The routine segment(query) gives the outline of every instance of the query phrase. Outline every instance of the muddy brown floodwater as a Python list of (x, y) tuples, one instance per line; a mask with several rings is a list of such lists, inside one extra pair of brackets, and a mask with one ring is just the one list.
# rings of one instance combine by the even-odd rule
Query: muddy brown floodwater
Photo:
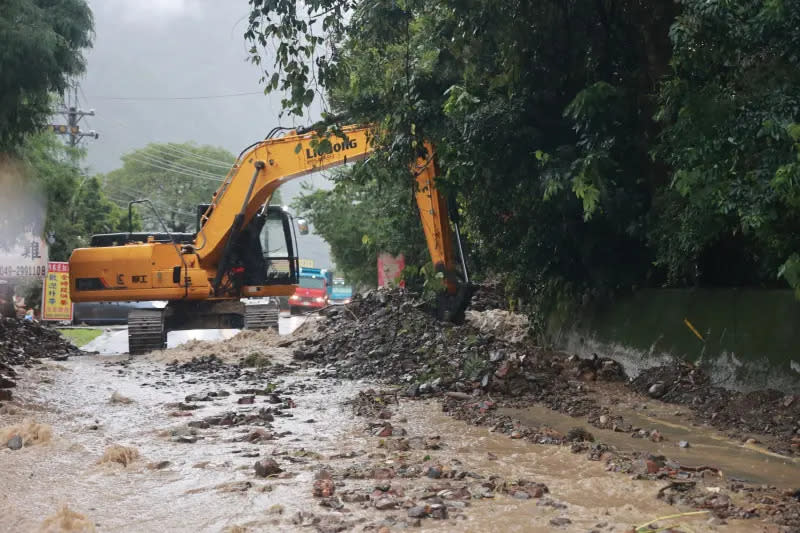
[[(22, 371), (15, 402), (0, 413), (0, 427), (31, 420), (53, 427), (51, 440), (16, 449), (0, 449), (0, 531), (36, 531), (63, 506), (86, 517), (98, 531), (380, 531), (396, 531), (415, 524), (401, 504), (379, 509), (366, 498), (376, 491), (417, 500), (424, 491), (441, 493), (475, 486), (493, 476), (510, 480), (523, 479), (545, 484), (550, 492), (543, 498), (520, 499), (498, 492), (449, 504), (449, 519), (425, 518), (412, 530), (478, 532), (625, 531), (658, 518), (694, 510), (670, 506), (655, 497), (666, 482), (639, 481), (607, 471), (601, 462), (590, 462), (561, 446), (535, 446), (445, 416), (436, 401), (403, 401), (389, 407), (395, 434), (436, 440), (439, 444), (430, 448), (402, 447), (394, 449), (368, 425), (372, 419), (355, 416), (347, 402), (371, 384), (318, 378), (312, 368), (291, 367), (269, 375), (246, 374), (233, 379), (219, 379), (213, 375), (169, 371), (162, 361), (140, 358), (127, 365), (127, 357), (84, 356), (59, 363), (50, 362)], [(733, 472), (756, 479), (785, 480), (797, 475), (795, 466), (752, 450), (743, 450), (707, 432), (702, 439), (693, 436), (693, 446), (718, 464), (723, 459)], [(267, 426), (272, 436), (263, 443), (241, 440), (258, 428), (248, 425), (188, 427), (186, 423), (232, 412), (246, 416), (273, 404), (269, 395), (255, 395), (252, 404), (240, 402), (249, 395), (235, 392), (248, 387), (273, 389), (285, 406)], [(779, 531), (754, 520), (712, 524), (707, 513), (660, 521), (660, 525), (683, 524), (693, 532), (720, 531), (734, 532)], [(459, 481), (398, 474), (381, 475), (407, 465), (433, 465), (469, 473)], [(311, 494), (316, 474), (323, 468), (332, 473), (339, 499), (332, 505)], [(543, 409), (514, 413), (515, 417), (529, 416), (557, 428), (575, 426), (575, 421)], [(254, 461), (273, 457), (284, 471), (275, 477), (258, 478), (253, 471)], [(99, 461), (114, 444), (135, 450), (129, 465)], [(186, 395), (229, 391), (229, 395), (187, 406)], [(273, 362), (291, 363), (287, 349), (264, 349)], [(682, 429), (658, 426), (665, 433)], [(617, 436), (596, 431), (609, 440)]]

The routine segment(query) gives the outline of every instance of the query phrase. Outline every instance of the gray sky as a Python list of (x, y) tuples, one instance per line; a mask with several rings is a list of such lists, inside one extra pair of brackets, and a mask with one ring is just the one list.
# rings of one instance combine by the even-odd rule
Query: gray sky
[[(259, 69), (248, 61), (248, 46), (243, 37), (247, 22), (247, 0), (89, 0), (95, 19), (95, 47), (87, 53), (87, 72), (81, 83), (80, 104), (85, 109), (95, 109), (96, 116), (87, 118), (81, 128), (98, 130), (99, 140), (84, 140), (92, 172), (107, 172), (121, 166), (120, 155), (153, 142), (194, 142), (219, 146), (237, 154), (246, 146), (264, 137), (273, 126), (298, 126), (314, 120), (283, 118), (279, 120), (281, 94), (262, 95)], [(298, 236), (301, 257), (313, 258), (316, 265), (327, 267), (330, 263), (328, 245), (315, 235)], [(285, 204), (300, 190), (301, 180), (296, 180), (281, 187)], [(329, 188), (331, 183), (318, 173), (304, 180), (319, 188)], [(159, 99), (227, 95), (237, 93), (260, 93), (236, 97), (191, 99)]]

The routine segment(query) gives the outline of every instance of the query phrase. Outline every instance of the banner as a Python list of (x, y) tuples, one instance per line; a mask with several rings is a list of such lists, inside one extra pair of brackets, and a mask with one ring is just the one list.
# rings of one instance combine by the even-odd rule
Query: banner
[(43, 289), (43, 293), (41, 315), (42, 320), (59, 320), (72, 321), (72, 304), (69, 292), (69, 264), (66, 262), (48, 262), (46, 275)]
[(394, 257), (387, 253), (383, 253), (378, 256), (378, 287), (384, 287), (405, 286), (404, 281), (400, 279), (402, 271), (405, 267), (405, 263), (403, 254)]

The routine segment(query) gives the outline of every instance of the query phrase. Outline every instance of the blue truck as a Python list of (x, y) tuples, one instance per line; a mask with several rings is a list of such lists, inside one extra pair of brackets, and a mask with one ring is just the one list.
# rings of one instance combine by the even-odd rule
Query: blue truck
[(336, 304), (338, 305), (350, 303), (353, 293), (352, 286), (348, 285), (343, 278), (333, 278), (332, 282), (331, 291), (329, 295), (329, 299), (332, 304)]

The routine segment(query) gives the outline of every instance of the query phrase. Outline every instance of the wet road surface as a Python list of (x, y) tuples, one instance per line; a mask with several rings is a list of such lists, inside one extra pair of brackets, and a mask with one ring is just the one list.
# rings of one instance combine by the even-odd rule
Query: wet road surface
[[(666, 482), (639, 481), (606, 471), (604, 464), (585, 460), (562, 446), (535, 446), (445, 416), (435, 401), (404, 401), (386, 406), (394, 433), (388, 438), (378, 433), (385, 423), (372, 417), (356, 417), (347, 402), (371, 384), (317, 377), (316, 369), (293, 365), (289, 350), (275, 345), (260, 348), (271, 358), (269, 373), (244, 372), (233, 378), (165, 365), (156, 358), (92, 355), (57, 363), (50, 361), (23, 372), (14, 404), (0, 414), (1, 426), (29, 419), (52, 426), (52, 440), (17, 450), (0, 449), (0, 531), (34, 531), (63, 505), (86, 516), (98, 531), (399, 531), (414, 525), (420, 531), (467, 532), (625, 531), (658, 518), (694, 509), (669, 506), (655, 497)], [(778, 531), (757, 521), (733, 521), (724, 525), (708, 523), (708, 515), (694, 515), (672, 520), (696, 532)], [(503, 479), (536, 481), (550, 488), (546, 497), (523, 499), (483, 486)], [(436, 499), (441, 499), (449, 511), (446, 519), (425, 518), (417, 524), (404, 506)], [(135, 448), (140, 457), (128, 465), (98, 462), (107, 448), (115, 444)], [(241, 418), (265, 412), (274, 414), (267, 423), (188, 425), (232, 413)], [(315, 477), (324, 469), (331, 473), (336, 486), (333, 500), (313, 496)], [(273, 458), (284, 472), (263, 479), (254, 474), (254, 461)], [(426, 475), (433, 464), (444, 472), (465, 474), (449, 478)], [(295, 329), (302, 318), (281, 319), (282, 333)], [(119, 330), (104, 335), (106, 346), (119, 346)], [(210, 401), (189, 400), (188, 395), (207, 396), (211, 391)], [(252, 439), (260, 430), (269, 433), (265, 440)], [(215, 338), (227, 338), (233, 332), (214, 332)], [(466, 499), (451, 496), (466, 491)]]

